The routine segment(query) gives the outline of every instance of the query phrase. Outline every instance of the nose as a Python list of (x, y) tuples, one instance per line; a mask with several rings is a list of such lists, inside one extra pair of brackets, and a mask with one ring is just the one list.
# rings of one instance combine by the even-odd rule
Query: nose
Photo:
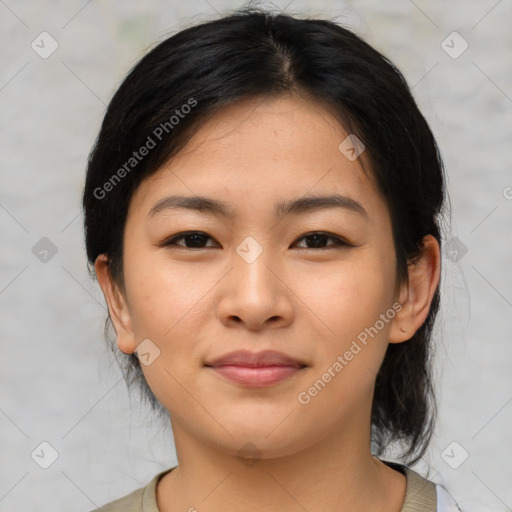
[(269, 327), (276, 328), (282, 328), (293, 322), (294, 314), (294, 309), (292, 301), (293, 294), (290, 288), (290, 277), (286, 275), (285, 267), (273, 257), (270, 250), (264, 250), (254, 258), (254, 252), (250, 258), (244, 254), (244, 249), (248, 247), (242, 244), (232, 258), (230, 270), (218, 288), (217, 313), (218, 319), (227, 326), (243, 325), (248, 330), (258, 330)]

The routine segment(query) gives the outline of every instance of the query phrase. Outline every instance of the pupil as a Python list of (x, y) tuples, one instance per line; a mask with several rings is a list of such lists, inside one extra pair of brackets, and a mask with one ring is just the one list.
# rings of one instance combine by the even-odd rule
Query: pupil
[[(200, 247), (202, 241), (204, 244), (204, 236), (199, 234), (190, 234), (186, 236), (189, 241), (191, 239), (196, 241), (194, 242), (194, 241), (190, 244), (188, 245), (192, 245), (194, 247)], [(196, 242), (198, 242), (199, 243), (194, 243)]]
[(313, 234), (315, 235), (311, 235), (307, 238), (312, 239), (314, 239), (313, 245), (314, 247), (318, 247), (320, 242), (320, 246), (322, 243), (322, 241), (325, 242), (326, 235), (322, 234)]

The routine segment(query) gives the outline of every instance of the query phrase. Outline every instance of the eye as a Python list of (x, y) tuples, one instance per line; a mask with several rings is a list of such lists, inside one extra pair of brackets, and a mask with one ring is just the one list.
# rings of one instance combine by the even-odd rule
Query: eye
[[(341, 246), (351, 246), (353, 245), (339, 237), (323, 232), (314, 232), (303, 236), (298, 240), (303, 240), (308, 241), (314, 247), (305, 247), (306, 249), (313, 248), (326, 249), (335, 248)], [(325, 246), (324, 245), (328, 239), (334, 240), (334, 243), (329, 245)]]
[[(208, 240), (213, 240), (213, 238), (203, 232), (197, 231), (191, 231), (178, 234), (174, 236), (162, 243), (162, 246), (177, 246), (192, 249), (198, 249), (212, 247), (205, 245)], [(312, 232), (298, 239), (306, 241), (306, 245), (312, 245), (312, 247), (301, 247), (307, 249), (328, 249), (343, 246), (354, 246), (340, 237), (323, 232)], [(328, 240), (332, 240), (335, 242), (333, 243), (325, 245)], [(184, 244), (178, 242), (184, 240)]]
[[(173, 246), (171, 245), (179, 246), (187, 248), (198, 249), (205, 247), (205, 243), (207, 239), (213, 240), (210, 236), (203, 232), (197, 231), (190, 231), (192, 232), (187, 232), (176, 235), (169, 239), (164, 242), (161, 246)], [(177, 241), (184, 239), (185, 245), (177, 243)], [(188, 241), (190, 245), (186, 245)]]

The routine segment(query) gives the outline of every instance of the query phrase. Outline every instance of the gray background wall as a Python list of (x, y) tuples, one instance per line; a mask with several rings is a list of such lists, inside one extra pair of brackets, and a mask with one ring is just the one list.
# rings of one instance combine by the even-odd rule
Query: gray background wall
[[(190, 24), (215, 17), (243, 4), (239, 1), (218, 0), (162, 1), (30, 1), (0, 0), (0, 323), (1, 328), (0, 385), (0, 511), (86, 511), (146, 484), (153, 475), (176, 463), (170, 428), (160, 428), (136, 396), (130, 397), (114, 360), (108, 355), (102, 335), (106, 308), (97, 284), (87, 275), (81, 228), (80, 201), (86, 158), (97, 133), (106, 104), (125, 73), (153, 42)], [(454, 1), (421, 0), (288, 1), (273, 4), (292, 14), (335, 17), (355, 30), (400, 66), (438, 140), (447, 168), (452, 206), (451, 251), (445, 255), (443, 274), (443, 309), (438, 326), (436, 359), (441, 418), (428, 456), (415, 468), (447, 487), (465, 511), (512, 511), (511, 454), (512, 387), (511, 383), (512, 277), (511, 273), (512, 155), (512, 61), (511, 0)], [(52, 40), (41, 32), (48, 32), (59, 46), (50, 56)]]

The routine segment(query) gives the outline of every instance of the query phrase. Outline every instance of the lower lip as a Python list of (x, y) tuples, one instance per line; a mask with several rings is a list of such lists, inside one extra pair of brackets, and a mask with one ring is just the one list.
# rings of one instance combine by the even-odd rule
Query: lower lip
[(286, 379), (297, 373), (302, 369), (295, 366), (277, 366), (255, 367), (248, 367), (232, 365), (224, 365), (211, 368), (224, 377), (239, 384), (254, 387), (263, 387), (271, 385)]

